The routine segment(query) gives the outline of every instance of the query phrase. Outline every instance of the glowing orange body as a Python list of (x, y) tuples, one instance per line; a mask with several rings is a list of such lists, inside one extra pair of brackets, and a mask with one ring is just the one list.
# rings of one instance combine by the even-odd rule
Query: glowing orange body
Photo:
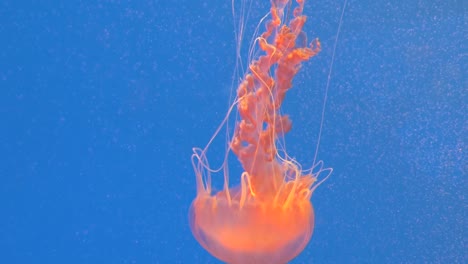
[(276, 264), (285, 263), (297, 256), (306, 246), (312, 235), (314, 224), (314, 213), (310, 199), (317, 174), (304, 173), (294, 160), (279, 155), (276, 144), (277, 138), (291, 129), (291, 122), (288, 116), (281, 115), (279, 110), (287, 90), (291, 88), (293, 78), (298, 71), (302, 62), (314, 56), (320, 49), (320, 44), (317, 40), (312, 47), (297, 47), (296, 41), (307, 18), (302, 15), (304, 0), (298, 0), (291, 20), (287, 25), (282, 22), (285, 7), (291, 0), (272, 0), (271, 19), (267, 24), (266, 31), (257, 39), (259, 47), (266, 53), (250, 64), (250, 71), (239, 86), (237, 92), (237, 107), (240, 117), (230, 144), (230, 149), (239, 159), (244, 169), (239, 186), (229, 188), (228, 176), (225, 175), (225, 189), (213, 195), (211, 188), (211, 178), (207, 163), (206, 150), (196, 150), (193, 159), (197, 182), (197, 196), (193, 202), (189, 213), (191, 229), (198, 242), (214, 256), (228, 263), (261, 263)]

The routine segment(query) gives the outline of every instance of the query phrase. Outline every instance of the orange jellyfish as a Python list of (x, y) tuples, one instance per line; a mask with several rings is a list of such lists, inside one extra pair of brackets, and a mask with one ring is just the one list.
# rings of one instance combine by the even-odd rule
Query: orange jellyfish
[[(299, 70), (302, 63), (317, 54), (320, 49), (320, 42), (315, 39), (308, 48), (297, 44), (302, 38), (304, 33), (302, 29), (307, 17), (303, 15), (304, 0), (297, 0), (289, 23), (284, 22), (285, 8), (290, 8), (290, 0), (271, 0), (270, 20), (266, 23), (266, 30), (256, 40), (264, 54), (251, 62), (248, 72), (238, 87), (236, 99), (230, 111), (236, 106), (239, 114), (239, 118), (232, 137), (228, 143), (228, 152), (232, 151), (238, 158), (244, 171), (240, 176), (239, 186), (230, 187), (226, 156), (222, 170), (224, 174), (224, 189), (216, 193), (212, 190), (211, 173), (206, 154), (211, 141), (205, 149), (194, 149), (192, 160), (196, 175), (197, 195), (191, 206), (189, 214), (190, 227), (196, 240), (211, 254), (222, 261), (233, 264), (257, 263), (282, 264), (286, 263), (298, 255), (305, 247), (311, 238), (314, 226), (314, 213), (310, 198), (316, 187), (331, 174), (331, 169), (323, 169), (320, 161), (308, 170), (302, 170), (301, 166), (281, 149), (280, 138), (291, 129), (292, 123), (288, 116), (279, 112), (286, 92), (292, 87), (292, 79)], [(317, 178), (324, 170), (327, 174), (321, 182)]]

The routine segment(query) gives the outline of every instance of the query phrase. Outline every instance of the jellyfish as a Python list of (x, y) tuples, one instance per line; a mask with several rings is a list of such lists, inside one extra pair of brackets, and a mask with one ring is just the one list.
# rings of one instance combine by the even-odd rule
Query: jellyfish
[[(297, 256), (305, 247), (311, 238), (314, 227), (314, 212), (311, 200), (311, 196), (316, 187), (330, 175), (331, 169), (323, 168), (322, 162), (318, 162), (308, 170), (303, 170), (299, 163), (287, 155), (286, 151), (280, 147), (279, 139), (292, 129), (292, 122), (288, 116), (281, 113), (280, 109), (287, 91), (292, 88), (292, 80), (300, 69), (303, 62), (308, 60), (320, 51), (320, 43), (317, 38), (308, 46), (303, 44), (305, 34), (302, 29), (307, 18), (303, 14), (304, 0), (297, 0), (290, 19), (284, 22), (285, 8), (290, 8), (291, 0), (271, 0), (270, 20), (266, 22), (266, 30), (255, 40), (263, 54), (250, 63), (248, 71), (238, 87), (232, 109), (237, 109), (239, 119), (227, 144), (228, 150), (236, 155), (243, 169), (237, 186), (230, 186), (228, 168), (224, 165), (224, 186), (222, 190), (215, 192), (212, 187), (211, 171), (206, 153), (210, 143), (203, 149), (193, 149), (192, 162), (195, 170), (197, 194), (189, 209), (189, 222), (192, 233), (201, 246), (215, 257), (225, 262), (234, 264), (261, 263), (275, 264), (286, 263)], [(327, 174), (322, 180), (317, 180), (320, 173)]]

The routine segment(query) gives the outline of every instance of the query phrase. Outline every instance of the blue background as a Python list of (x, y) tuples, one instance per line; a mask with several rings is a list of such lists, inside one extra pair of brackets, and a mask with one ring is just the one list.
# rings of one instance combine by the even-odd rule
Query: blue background
[[(187, 212), (195, 193), (195, 180), (190, 161), (191, 148), (204, 146), (227, 111), (235, 60), (234, 24), (230, 0), (192, 1), (7, 1), (0, 2), (0, 180), (0, 263), (219, 263), (196, 243), (188, 227)], [(468, 137), (467, 104), (467, 5), (461, 1), (350, 1), (346, 10), (332, 75), (319, 158), (335, 169), (332, 177), (317, 190), (312, 198), (316, 212), (316, 226), (311, 243), (293, 263), (467, 263), (467, 167), (466, 150)], [(284, 110), (294, 120), (293, 130), (286, 138), (290, 155), (309, 167), (316, 144), (321, 104), (343, 1), (307, 1), (305, 12), (309, 17), (305, 30), (310, 38), (320, 37), (323, 51), (304, 65), (285, 101)], [(246, 42), (243, 47), (244, 56), (253, 29), (268, 10), (268, 0), (252, 3), (250, 20), (246, 20)]]

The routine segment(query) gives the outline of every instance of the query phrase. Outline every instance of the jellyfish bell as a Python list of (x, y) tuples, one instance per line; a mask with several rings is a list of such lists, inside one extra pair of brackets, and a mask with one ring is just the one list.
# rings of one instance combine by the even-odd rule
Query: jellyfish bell
[[(315, 188), (329, 176), (332, 170), (318, 167), (316, 173), (303, 174), (296, 163), (287, 160), (275, 159), (264, 165), (271, 174), (260, 177), (251, 176), (245, 171), (241, 176), (241, 181), (239, 185), (212, 194), (211, 186), (206, 183), (211, 181), (209, 171), (204, 180), (202, 168), (203, 152), (196, 152), (193, 156), (194, 165), (197, 176), (198, 195), (191, 205), (189, 215), (191, 229), (194, 236), (200, 244), (215, 257), (228, 263), (264, 263), (275, 264), (286, 263), (294, 258), (305, 248), (312, 236), (314, 225), (314, 212), (310, 199)], [(317, 178), (322, 172), (326, 177), (317, 183)]]
[[(298, 255), (305, 247), (311, 238), (314, 225), (314, 215), (311, 203), (303, 201), (295, 201), (286, 207), (273, 205), (256, 201), (254, 198), (249, 198), (241, 209), (238, 198), (231, 200), (231, 206), (223, 193), (217, 195), (197, 198), (193, 203), (190, 210), (190, 223), (193, 234), (200, 244), (215, 257), (228, 263), (286, 263)], [(241, 196), (237, 193), (233, 193), (235, 198)]]

